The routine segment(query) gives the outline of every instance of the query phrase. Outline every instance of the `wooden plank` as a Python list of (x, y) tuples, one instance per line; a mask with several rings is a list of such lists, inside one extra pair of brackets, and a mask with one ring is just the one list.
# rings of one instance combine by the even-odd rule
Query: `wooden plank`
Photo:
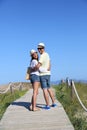
[[(41, 89), (39, 89), (39, 91), (37, 99), (37, 106), (41, 107), (41, 109), (40, 111), (32, 112), (34, 111), (29, 111), (29, 107), (32, 95), (32, 89), (26, 93), (26, 94), (19, 99), (12, 103), (7, 109), (0, 123), (0, 130), (74, 130), (74, 128), (70, 121), (61, 104), (56, 99), (57, 107), (53, 108), (52, 109), (52, 106), (50, 110), (45, 110), (42, 108), (45, 104), (45, 101), (43, 97), (43, 93)], [(50, 99), (50, 103), (51, 105), (51, 101)]]

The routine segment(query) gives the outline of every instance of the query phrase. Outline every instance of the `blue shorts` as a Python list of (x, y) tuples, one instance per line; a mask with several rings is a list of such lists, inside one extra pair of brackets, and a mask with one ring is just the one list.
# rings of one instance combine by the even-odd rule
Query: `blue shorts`
[(38, 82), (40, 82), (40, 76), (39, 76), (35, 74), (31, 74), (30, 77), (30, 79), (31, 83)]
[(43, 75), (45, 76), (40, 76), (41, 89), (42, 88), (43, 89), (48, 88), (46, 89), (50, 88), (50, 75)]

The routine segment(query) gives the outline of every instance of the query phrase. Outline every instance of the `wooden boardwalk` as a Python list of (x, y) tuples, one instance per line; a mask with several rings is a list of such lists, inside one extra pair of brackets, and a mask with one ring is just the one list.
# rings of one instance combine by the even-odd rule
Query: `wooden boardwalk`
[[(19, 99), (12, 103), (7, 109), (1, 121), (0, 122), (0, 130), (74, 130), (74, 128), (70, 121), (61, 104), (56, 100), (56, 102), (58, 106), (54, 108), (50, 107), (52, 108), (50, 110), (46, 110), (42, 109), (42, 108), (45, 104), (45, 102), (43, 96), (42, 90), (40, 88), (39, 91), (37, 101), (37, 106), (41, 107), (41, 110), (40, 111), (32, 112), (34, 111), (29, 111), (29, 109), (28, 109), (30, 104), (32, 93), (32, 89), (26, 93), (26, 94)], [(51, 101), (50, 102), (51, 104)]]

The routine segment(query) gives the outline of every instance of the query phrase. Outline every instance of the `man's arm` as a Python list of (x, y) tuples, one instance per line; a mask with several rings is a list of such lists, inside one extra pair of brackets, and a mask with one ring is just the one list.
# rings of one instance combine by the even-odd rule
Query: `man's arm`
[(49, 60), (49, 65), (47, 69), (43, 68), (41, 63), (39, 61), (38, 64), (33, 68), (31, 68), (31, 72), (33, 72), (39, 70), (42, 72), (49, 71), (50, 71), (51, 67), (51, 64)]
[(39, 69), (41, 65), (41, 63), (38, 63), (35, 67), (31, 68), (31, 72), (35, 72), (35, 71), (39, 70)]
[(39, 62), (38, 63), (35, 67), (37, 71), (38, 70), (42, 64)]

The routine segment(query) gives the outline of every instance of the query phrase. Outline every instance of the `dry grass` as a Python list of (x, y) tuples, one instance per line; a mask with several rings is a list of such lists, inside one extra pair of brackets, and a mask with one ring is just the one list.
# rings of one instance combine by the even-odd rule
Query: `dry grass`
[[(23, 90), (26, 90), (27, 88), (27, 90), (31, 88), (32, 87), (31, 83), (28, 82), (16, 82), (11, 84), (14, 86), (17, 86), (21, 83), (21, 86)], [(10, 84), (3, 84), (5, 85), (0, 85), (0, 90), (3, 91), (7, 89), (9, 85)], [(16, 89), (18, 89), (17, 87)]]

